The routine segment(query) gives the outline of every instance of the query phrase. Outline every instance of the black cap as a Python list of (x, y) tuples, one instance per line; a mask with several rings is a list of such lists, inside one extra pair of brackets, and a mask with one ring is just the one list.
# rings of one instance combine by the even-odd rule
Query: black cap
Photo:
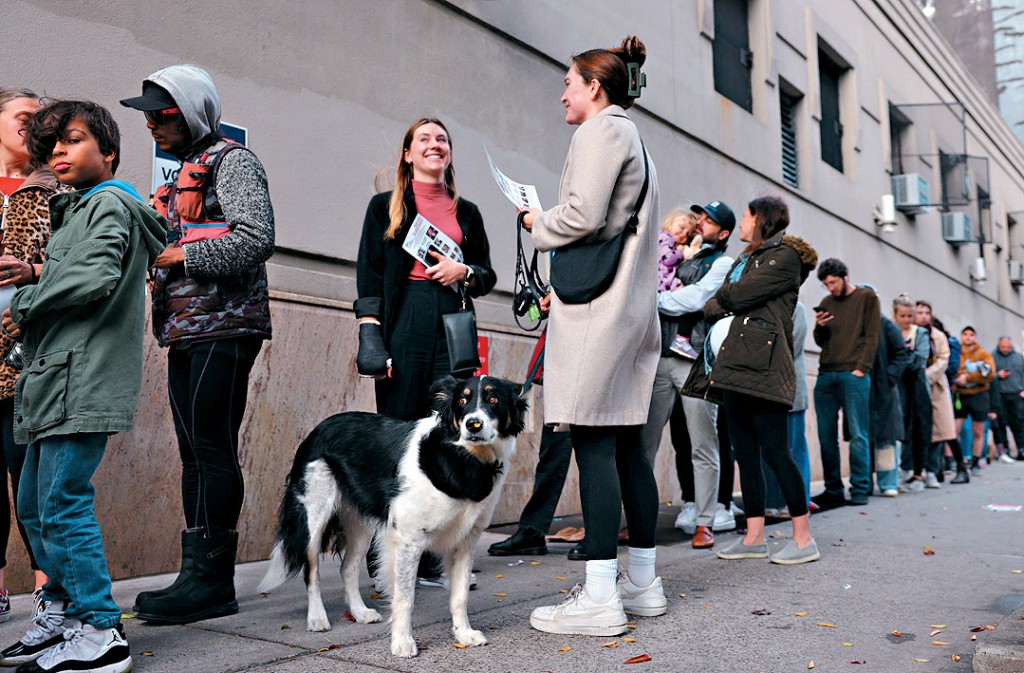
[(716, 200), (704, 206), (694, 205), (691, 206), (691, 211), (698, 214), (706, 214), (709, 218), (723, 229), (731, 232), (734, 229), (736, 222), (734, 214), (730, 207), (724, 203)]
[(976, 331), (974, 327), (970, 325), (966, 325), (961, 331), (961, 335), (962, 334), (967, 331), (971, 331), (971, 332), (976, 334)]
[(177, 104), (168, 92), (162, 87), (150, 81), (143, 82), (143, 92), (141, 96), (120, 100), (121, 105), (146, 112), (174, 108), (178, 107)]

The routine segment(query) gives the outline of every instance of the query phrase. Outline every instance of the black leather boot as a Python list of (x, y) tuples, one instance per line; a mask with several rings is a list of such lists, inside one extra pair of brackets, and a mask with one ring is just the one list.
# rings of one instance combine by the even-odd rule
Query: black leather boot
[(189, 533), (193, 538), (193, 564), (191, 574), (176, 588), (162, 595), (137, 601), (137, 618), (156, 624), (182, 624), (238, 613), (233, 580), (238, 537), (237, 530), (215, 532), (207, 537), (202, 533)]
[(496, 556), (541, 555), (545, 555), (547, 551), (545, 536), (528, 528), (521, 527), (513, 535), (502, 541), (492, 544), (488, 549), (488, 554)]
[(137, 613), (141, 604), (147, 601), (174, 591), (186, 581), (192, 573), (194, 554), (194, 540), (196, 534), (183, 531), (181, 535), (181, 562), (179, 574), (170, 586), (157, 590), (140, 592), (136, 598), (134, 608)]
[(966, 469), (962, 469), (957, 472), (955, 477), (951, 480), (950, 484), (965, 484), (970, 482), (970, 478), (969, 474)]

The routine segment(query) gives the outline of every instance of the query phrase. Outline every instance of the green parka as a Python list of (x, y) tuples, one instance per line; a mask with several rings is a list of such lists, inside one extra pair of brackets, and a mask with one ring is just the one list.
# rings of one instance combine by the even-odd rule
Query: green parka
[(27, 365), (15, 388), (14, 429), (16, 442), (29, 443), (48, 436), (93, 432), (112, 433), (131, 430), (141, 386), (143, 342), (146, 302), (145, 284), (147, 271), (165, 246), (166, 222), (142, 201), (128, 183), (112, 180), (90, 191), (55, 195), (50, 201), (51, 234), (39, 283), (21, 288), (13, 297), (10, 310), (13, 322), (22, 327)]
[(720, 391), (729, 390), (780, 403), (792, 408), (796, 387), (792, 342), (793, 334), (792, 317), (801, 285), (817, 264), (817, 252), (800, 237), (778, 233), (751, 253), (738, 280), (723, 285), (705, 307), (705, 317), (712, 323), (730, 314), (735, 316), (710, 373), (705, 375), (703, 357), (695, 366), (684, 388), (684, 393), (718, 401), (721, 395)]

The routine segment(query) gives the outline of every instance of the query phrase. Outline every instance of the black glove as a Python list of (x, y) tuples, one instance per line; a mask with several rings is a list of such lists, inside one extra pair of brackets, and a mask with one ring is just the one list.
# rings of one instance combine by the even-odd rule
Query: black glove
[(375, 323), (366, 322), (359, 324), (359, 344), (357, 358), (357, 368), (359, 375), (367, 377), (377, 377), (387, 375), (391, 360), (384, 344), (381, 326)]

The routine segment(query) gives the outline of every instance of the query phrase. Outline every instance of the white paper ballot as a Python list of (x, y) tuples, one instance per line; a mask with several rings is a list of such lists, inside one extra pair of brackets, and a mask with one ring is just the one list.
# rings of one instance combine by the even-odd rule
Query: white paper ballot
[(453, 260), (460, 263), (464, 261), (463, 254), (459, 246), (451, 238), (421, 215), (417, 214), (410, 227), (402, 246), (404, 250), (418, 259), (426, 266), (431, 266), (437, 263), (436, 259), (428, 254), (428, 250), (432, 249)]
[(505, 176), (496, 166), (485, 145), (485, 152), (495, 181), (501, 190), (512, 203), (520, 210), (524, 210), (532, 208), (542, 209), (537, 191), (535, 186), (518, 183)]

